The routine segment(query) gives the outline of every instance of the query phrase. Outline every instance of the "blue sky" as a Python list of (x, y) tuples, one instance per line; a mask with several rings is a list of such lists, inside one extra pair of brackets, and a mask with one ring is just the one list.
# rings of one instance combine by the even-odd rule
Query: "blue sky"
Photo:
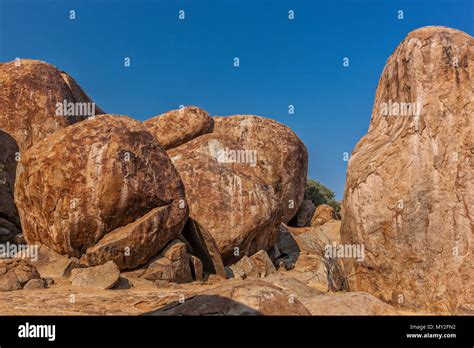
[[(403, 38), (412, 30), (427, 25), (444, 25), (474, 34), (474, 0), (320, 0), (119, 0), (55, 0), (0, 0), (0, 61), (10, 61), (17, 57), (40, 59), (55, 65), (72, 75), (91, 97), (108, 113), (124, 114), (142, 120), (182, 105), (198, 105), (213, 115), (252, 114), (270, 117), (291, 127), (305, 143), (309, 152), (309, 176), (320, 181), (335, 191), (338, 199), (342, 198), (347, 163), (343, 159), (344, 151), (349, 153), (368, 128), (376, 86), (386, 60)], [(185, 10), (185, 21), (177, 19), (179, 10)], [(295, 10), (295, 20), (288, 20), (288, 10)], [(124, 57), (131, 57), (131, 67), (124, 67)], [(240, 58), (240, 68), (233, 67), (234, 56)], [(69, 10), (76, 11), (76, 20), (69, 20)], [(404, 20), (397, 19), (397, 10), (404, 10)], [(295, 105), (295, 114), (288, 114), (289, 104)], [(343, 57), (349, 57), (349, 67), (343, 67)]]

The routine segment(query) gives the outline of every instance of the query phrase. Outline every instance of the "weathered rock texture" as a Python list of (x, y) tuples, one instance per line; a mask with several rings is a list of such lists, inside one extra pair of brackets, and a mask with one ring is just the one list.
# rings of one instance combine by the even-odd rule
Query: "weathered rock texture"
[[(474, 310), (474, 260), (472, 247), (474, 243), (474, 84), (474, 38), (464, 32), (443, 27), (424, 27), (410, 33), (389, 58), (378, 85), (369, 131), (356, 146), (349, 163), (344, 200), (344, 218), (342, 224), (342, 242), (351, 244), (364, 243), (366, 252), (365, 262), (350, 262), (346, 265), (352, 274), (351, 289), (370, 292), (383, 300), (402, 305), (456, 313), (468, 312)], [(419, 115), (409, 116), (384, 116), (383, 103), (419, 103), (421, 110)]]
[(257, 162), (253, 172), (266, 184), (271, 185), (276, 195), (280, 210), (278, 214), (282, 222), (287, 222), (295, 215), (304, 199), (304, 190), (307, 174), (308, 157), (305, 145), (291, 129), (269, 118), (249, 115), (234, 115), (236, 116), (214, 117), (214, 134), (225, 136), (235, 141), (245, 150), (256, 151)]
[(22, 289), (23, 286), (33, 279), (39, 279), (40, 277), (35, 267), (31, 265), (31, 263), (26, 260), (18, 259), (0, 259), (0, 291), (10, 291)]
[[(82, 112), (70, 116), (56, 115), (57, 103), (88, 103), (92, 106), (93, 102), (69, 75), (59, 70), (52, 65), (38, 60), (23, 59), (14, 62), (0, 63), (0, 81), (1, 85), (0, 92), (0, 129), (10, 134), (18, 143), (20, 150), (24, 151), (36, 142), (62, 128), (87, 118)], [(95, 115), (104, 113), (99, 107), (95, 106)]]
[(177, 110), (173, 110), (163, 114), (154, 117), (144, 122), (144, 124), (148, 129), (158, 140), (164, 149), (168, 149), (176, 147), (195, 138), (200, 135), (212, 132), (213, 126), (213, 121), (206, 111), (200, 108), (192, 106), (188, 106)]
[(100, 265), (112, 259), (122, 269), (130, 269), (144, 264), (159, 252), (164, 245), (178, 236), (184, 225), (188, 212), (182, 184), (171, 162), (156, 140), (141, 123), (124, 116), (102, 115), (79, 123), (61, 130), (38, 142), (23, 154), (17, 170), (16, 195), (15, 200), (19, 209), (25, 238), (30, 243), (44, 244), (56, 252), (80, 258), (88, 265)]
[(331, 221), (336, 219), (336, 217), (334, 209), (330, 206), (326, 204), (322, 204), (317, 207), (311, 220), (311, 226), (317, 226), (324, 225), (326, 222)]
[[(190, 211), (190, 218), (197, 223), (198, 227), (203, 230), (214, 239), (225, 265), (231, 263), (244, 255), (251, 255), (260, 250), (267, 250), (274, 244), (276, 236), (276, 228), (278, 221), (278, 207), (273, 188), (265, 183), (256, 176), (252, 167), (245, 163), (230, 163), (221, 160), (220, 156), (226, 148), (235, 149), (242, 149), (236, 142), (225, 137), (213, 134), (206, 134), (167, 152), (183, 180)], [(235, 253), (237, 247), (239, 253)]]
[(251, 281), (228, 281), (217, 288), (196, 294), (182, 302), (174, 302), (154, 312), (148, 314), (152, 315), (310, 315), (310, 313), (301, 302), (297, 299), (290, 301), (288, 295), (283, 292), (280, 288), (265, 282), (256, 279)]
[(190, 261), (186, 252), (186, 245), (182, 242), (178, 240), (174, 240), (165, 248), (157, 258), (150, 263), (143, 275), (145, 279), (154, 281), (157, 280), (163, 280), (178, 283), (185, 283), (193, 281), (192, 275)]
[(15, 235), (20, 234), (20, 221), (17, 209), (14, 203), (14, 188), (16, 173), (17, 162), (19, 151), (18, 145), (14, 138), (4, 131), (0, 130), (0, 242), (12, 241)]
[(86, 268), (77, 268), (72, 270), (71, 275), (71, 284), (74, 286), (78, 286), (86, 288), (99, 289), (103, 290), (112, 288), (119, 280), (120, 274), (119, 268), (117, 266), (113, 261), (109, 261), (102, 265)]

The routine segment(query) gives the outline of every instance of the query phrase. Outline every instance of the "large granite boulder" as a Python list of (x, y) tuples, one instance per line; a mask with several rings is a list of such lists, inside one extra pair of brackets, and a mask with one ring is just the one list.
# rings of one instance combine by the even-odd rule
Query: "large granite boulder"
[(342, 242), (346, 244), (364, 244), (367, 251), (364, 262), (348, 261), (346, 265), (350, 274), (351, 289), (371, 293), (383, 300), (402, 306), (428, 309), (432, 311), (458, 313), (474, 311), (474, 259), (472, 255), (474, 242), (474, 86), (474, 38), (464, 32), (444, 27), (424, 27), (410, 33), (388, 59), (377, 89), (369, 131), (358, 143), (349, 162), (343, 206), (344, 214), (341, 231)]
[(212, 132), (213, 126), (213, 121), (206, 111), (200, 108), (192, 106), (188, 106), (159, 115), (145, 121), (144, 124), (148, 129), (157, 139), (165, 150), (176, 147), (195, 138), (200, 135)]
[(89, 266), (98, 265), (113, 259), (120, 269), (131, 269), (144, 264), (154, 256), (171, 240), (177, 238), (186, 221), (188, 210), (181, 181), (169, 158), (155, 139), (140, 122), (124, 117), (113, 115), (102, 115), (60, 130), (35, 144), (23, 154), (17, 170), (16, 193), (15, 198), (20, 214), (24, 235), (28, 243), (44, 244), (56, 252), (80, 258)]
[(36, 142), (62, 128), (92, 116), (88, 111), (94, 109), (95, 116), (105, 113), (95, 104), (69, 75), (59, 70), (52, 65), (41, 61), (28, 59), (19, 60), (0, 64), (0, 79), (1, 83), (0, 94), (0, 129), (8, 133), (16, 140), (21, 151), (28, 149)]
[(199, 229), (203, 230), (214, 239), (225, 264), (230, 264), (239, 259), (244, 255), (251, 255), (260, 250), (267, 250), (275, 243), (279, 209), (273, 188), (266, 184), (255, 175), (252, 167), (244, 163), (226, 162), (221, 155), (227, 149), (242, 149), (236, 142), (226, 137), (213, 134), (206, 134), (169, 151), (168, 153), (183, 181), (190, 210), (190, 218), (197, 224)]
[(297, 212), (304, 199), (304, 191), (307, 178), (308, 155), (305, 145), (292, 130), (280, 123), (268, 118), (249, 115), (236, 115), (234, 116), (214, 117), (214, 129), (213, 134), (231, 139), (237, 143), (240, 149), (254, 152), (256, 158), (255, 165), (251, 166), (255, 174), (266, 184), (271, 185), (276, 195), (280, 210), (278, 215), (282, 222), (288, 222)]

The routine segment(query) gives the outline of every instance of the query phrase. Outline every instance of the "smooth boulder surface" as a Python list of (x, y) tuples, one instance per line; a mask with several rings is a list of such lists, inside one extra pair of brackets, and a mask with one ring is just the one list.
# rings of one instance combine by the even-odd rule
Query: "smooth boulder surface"
[[(89, 116), (87, 112), (92, 106), (93, 102), (72, 78), (52, 65), (38, 60), (22, 59), (0, 64), (0, 79), (1, 83), (0, 94), (0, 129), (8, 133), (17, 141), (19, 148), (23, 152), (37, 142), (60, 129), (85, 119)], [(82, 103), (75, 106), (71, 115), (65, 113), (57, 114), (58, 108), (56, 103), (65, 103)], [(104, 114), (99, 106), (95, 105), (95, 115)]]
[(144, 124), (147, 128), (157, 139), (165, 150), (166, 150), (176, 147), (201, 135), (212, 132), (213, 126), (213, 119), (209, 116), (207, 112), (200, 108), (193, 106), (188, 106), (159, 115), (145, 121)]
[(44, 244), (57, 253), (78, 257), (89, 266), (100, 265), (112, 259), (122, 269), (131, 269), (144, 264), (154, 256), (171, 240), (176, 238), (182, 230), (188, 214), (188, 210), (181, 181), (169, 158), (154, 138), (141, 123), (125, 116), (102, 115), (60, 130), (37, 143), (23, 154), (17, 172), (15, 201), (19, 209), (24, 235), (28, 243)]
[(226, 265), (236, 261), (244, 255), (251, 255), (260, 250), (267, 250), (274, 244), (276, 236), (276, 228), (278, 221), (278, 207), (273, 188), (260, 180), (254, 175), (253, 170), (247, 163), (241, 163), (227, 162), (221, 155), (226, 148), (240, 148), (237, 143), (223, 136), (217, 136), (213, 134), (206, 134), (167, 152), (168, 153), (184, 184), (190, 211), (190, 218), (198, 224), (199, 228), (204, 229), (213, 238)]
[(103, 290), (112, 288), (119, 280), (120, 275), (120, 271), (117, 265), (113, 261), (109, 261), (102, 265), (86, 268), (76, 268), (71, 271), (71, 285), (80, 287)]
[[(468, 313), (474, 309), (474, 260), (472, 256), (474, 240), (474, 129), (474, 38), (460, 30), (431, 26), (415, 30), (408, 35), (389, 58), (379, 81), (369, 131), (356, 145), (349, 163), (343, 205), (344, 214), (341, 231), (342, 242), (349, 244), (364, 244), (367, 251), (364, 262), (348, 261), (346, 265), (350, 275), (351, 289), (368, 292), (387, 302), (414, 309), (427, 309), (433, 312)], [(411, 103), (411, 114), (407, 104), (403, 107), (400, 103)]]
[(232, 116), (214, 116), (214, 129), (213, 134), (226, 137), (236, 142), (243, 150), (255, 151), (257, 159), (256, 164), (253, 168), (256, 175), (266, 184), (271, 185), (275, 193), (279, 206), (279, 219), (286, 224), (296, 214), (303, 201), (305, 184), (307, 178), (308, 156), (305, 145), (293, 131), (286, 126), (272, 119), (253, 115), (236, 115)]

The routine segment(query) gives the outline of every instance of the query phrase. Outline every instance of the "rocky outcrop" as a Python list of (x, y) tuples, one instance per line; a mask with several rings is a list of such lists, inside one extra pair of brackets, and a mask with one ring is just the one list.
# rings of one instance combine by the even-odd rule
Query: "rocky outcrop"
[(131, 269), (144, 264), (154, 256), (171, 240), (177, 238), (187, 218), (188, 210), (181, 181), (169, 158), (151, 134), (138, 122), (126, 117), (110, 115), (102, 115), (63, 129), (38, 142), (23, 154), (17, 172), (15, 200), (19, 209), (24, 235), (28, 243), (44, 244), (58, 253), (80, 258), (82, 262), (90, 266), (99, 265), (112, 260), (122, 269)]
[(251, 166), (245, 163), (227, 162), (224, 157), (226, 149), (242, 149), (237, 143), (224, 136), (217, 136), (213, 134), (206, 134), (167, 152), (168, 153), (184, 184), (190, 211), (190, 217), (200, 229), (206, 231), (214, 240), (225, 264), (230, 264), (237, 260), (244, 255), (251, 255), (260, 250), (267, 250), (274, 244), (276, 236), (276, 228), (278, 221), (278, 207), (273, 188), (256, 177)]
[(97, 115), (105, 113), (94, 103), (68, 74), (62, 72), (52, 65), (38, 60), (21, 59), (16, 61), (0, 64), (0, 79), (1, 83), (0, 94), (0, 129), (8, 133), (16, 140), (21, 151), (25, 151), (35, 143), (58, 130), (76, 122), (86, 119), (90, 115), (89, 110), (95, 107), (94, 112)]
[(424, 27), (410, 33), (389, 58), (379, 81), (369, 131), (356, 145), (349, 164), (343, 206), (344, 215), (341, 232), (343, 243), (364, 245), (368, 252), (363, 262), (347, 261), (346, 268), (353, 275), (350, 279), (352, 289), (370, 292), (381, 299), (402, 306), (427, 309), (438, 312), (464, 313), (474, 309), (474, 264), (472, 254), (474, 238), (474, 103), (473, 77), (474, 73), (474, 38), (464, 32), (443, 27)]
[(0, 129), (0, 243), (3, 242), (13, 241), (14, 237), (21, 232), (20, 220), (19, 218), (17, 209), (14, 202), (14, 189), (16, 173), (17, 161), (19, 158), (19, 149), (16, 140), (5, 132)]
[(330, 206), (326, 204), (322, 204), (318, 206), (317, 207), (311, 220), (311, 226), (317, 226), (324, 225), (326, 222), (335, 220), (336, 218), (335, 212), (333, 208)]
[(212, 132), (213, 126), (213, 121), (206, 111), (200, 108), (192, 106), (188, 106), (177, 110), (173, 110), (163, 114), (154, 117), (144, 122), (144, 124), (147, 128), (156, 138), (159, 141), (163, 148), (167, 150), (176, 147), (201, 135)]
[(296, 134), (287, 127), (269, 118), (250, 115), (237, 115), (233, 116), (214, 117), (214, 134), (226, 137), (235, 141), (239, 145), (238, 149), (250, 151), (255, 154), (255, 161), (254, 172), (266, 185), (271, 185), (275, 193), (279, 207), (279, 214), (280, 222), (287, 222), (295, 215), (304, 199), (304, 189), (307, 176), (308, 157), (306, 147)]

